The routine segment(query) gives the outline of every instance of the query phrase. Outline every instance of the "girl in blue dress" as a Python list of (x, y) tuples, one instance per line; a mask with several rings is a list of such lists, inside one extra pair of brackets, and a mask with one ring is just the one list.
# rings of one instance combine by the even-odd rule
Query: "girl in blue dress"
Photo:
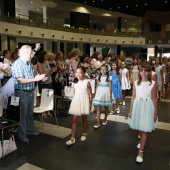
[(108, 69), (107, 65), (103, 65), (102, 67), (101, 65), (100, 72), (101, 72), (98, 77), (96, 92), (93, 102), (93, 105), (96, 106), (97, 106), (97, 122), (94, 126), (94, 128), (99, 128), (100, 126), (100, 117), (102, 106), (105, 108), (105, 117), (103, 123), (102, 121), (102, 125), (106, 125), (107, 123), (107, 117), (109, 112), (109, 108), (111, 105), (112, 99), (114, 98), (112, 94), (111, 78), (108, 73)]
[(151, 74), (151, 70), (149, 64), (145, 63), (143, 63), (139, 71), (139, 76), (138, 80), (135, 81), (133, 85), (133, 89), (130, 107), (130, 111), (128, 115), (129, 117), (128, 122), (131, 128), (140, 132), (140, 142), (137, 146), (138, 149), (139, 147), (139, 152), (137, 157), (136, 158), (136, 162), (141, 163), (143, 162), (143, 151), (146, 144), (148, 133), (148, 132), (152, 132), (157, 126), (157, 84), (152, 79)]
[[(116, 102), (112, 102), (112, 112), (111, 110), (110, 114), (118, 113), (118, 114), (120, 113), (119, 102), (118, 104), (118, 99), (121, 99), (122, 97), (121, 83), (119, 73), (119, 69), (117, 63), (118, 62), (113, 62), (111, 68), (112, 68), (109, 72), (109, 74), (112, 78), (112, 92), (114, 96)], [(116, 107), (116, 112), (115, 109), (115, 105)]]

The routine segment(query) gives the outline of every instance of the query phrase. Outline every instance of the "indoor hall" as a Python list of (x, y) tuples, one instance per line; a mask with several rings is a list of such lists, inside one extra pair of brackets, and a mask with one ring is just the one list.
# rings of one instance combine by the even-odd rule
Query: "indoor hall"
[[(159, 121), (158, 128), (149, 135), (148, 142), (144, 151), (144, 162), (141, 164), (136, 164), (135, 159), (138, 151), (136, 147), (139, 141), (137, 132), (131, 130), (128, 125), (126, 116), (129, 112), (130, 96), (126, 96), (126, 106), (120, 106), (121, 112), (117, 115), (108, 115), (108, 122), (106, 126), (102, 126), (97, 129), (93, 129), (96, 113), (91, 113), (88, 117), (89, 124), (87, 134), (88, 132), (87, 140), (83, 142), (80, 141), (81, 131), (82, 133), (81, 118), (79, 120), (76, 135), (76, 143), (71, 146), (66, 146), (65, 142), (70, 138), (72, 117), (67, 114), (67, 111), (60, 110), (58, 117), (59, 127), (57, 127), (53, 117), (45, 120), (45, 126), (44, 130), (45, 134), (40, 133), (38, 136), (30, 137), (30, 141), (29, 144), (24, 143), (16, 139), (18, 150), (8, 155), (3, 159), (0, 160), (0, 169), (5, 170), (17, 169), (18, 170), (38, 170), (42, 169), (49, 170), (53, 170), (57, 169), (62, 170), (72, 169), (83, 170), (95, 170), (99, 169), (104, 170), (108, 170), (117, 169), (121, 170), (128, 169), (139, 170), (137, 169), (161, 170), (159, 169), (170, 170), (169, 160), (170, 162), (170, 148), (169, 144), (170, 140), (169, 136), (170, 132), (170, 117), (169, 113), (170, 105), (169, 106), (170, 98), (170, 93), (169, 91), (160, 102), (158, 112)], [(36, 115), (35, 128), (41, 132), (40, 124)]]

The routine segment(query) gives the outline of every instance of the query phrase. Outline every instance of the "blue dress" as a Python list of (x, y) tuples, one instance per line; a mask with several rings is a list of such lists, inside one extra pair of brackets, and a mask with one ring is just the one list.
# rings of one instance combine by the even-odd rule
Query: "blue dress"
[(113, 71), (109, 71), (109, 75), (112, 76), (112, 92), (114, 96), (115, 100), (118, 99), (122, 98), (122, 93), (120, 84), (120, 80), (119, 75), (113, 73)]

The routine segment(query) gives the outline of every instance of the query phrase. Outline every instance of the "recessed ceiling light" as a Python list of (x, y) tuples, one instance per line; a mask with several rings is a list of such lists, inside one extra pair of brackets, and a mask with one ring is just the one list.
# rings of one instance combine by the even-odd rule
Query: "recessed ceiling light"
[(164, 2), (167, 3), (167, 1)]
[(94, 0), (93, 3), (95, 2)]
[(33, 3), (32, 1), (31, 3)]
[(85, 2), (84, 2), (85, 4), (87, 3)]
[(141, 20), (140, 21), (141, 23)]
[(90, 20), (90, 22), (91, 22), (91, 21)]
[(29, 41), (31, 41), (30, 39)]
[(112, 8), (109, 9), (112, 10)]
[(127, 21), (126, 19), (125, 22)]
[(120, 7), (117, 8), (120, 9)]
[(147, 5), (146, 3), (145, 6)]
[(137, 6), (136, 4), (135, 6)]
[(100, 0), (102, 1), (104, 0)]
[(127, 7), (128, 9), (128, 6)]
[(36, 10), (39, 11), (39, 9)]

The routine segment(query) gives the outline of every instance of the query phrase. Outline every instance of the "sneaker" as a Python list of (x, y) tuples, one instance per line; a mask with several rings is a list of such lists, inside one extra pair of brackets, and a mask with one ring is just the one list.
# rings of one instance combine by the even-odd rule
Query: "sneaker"
[(107, 123), (107, 121), (103, 122), (102, 121), (102, 125), (106, 125)]
[(123, 101), (122, 105), (125, 106), (125, 101)]
[(31, 133), (26, 133), (26, 135), (30, 135), (35, 136), (39, 134), (39, 132), (38, 131), (34, 131)]
[(27, 143), (29, 142), (29, 139), (26, 137), (22, 138), (20, 138), (21, 141)]
[(70, 140), (66, 142), (66, 145), (71, 145), (75, 143), (75, 138), (70, 138)]
[(82, 135), (80, 139), (82, 142), (86, 140), (87, 138), (87, 134), (86, 133), (82, 133)]

